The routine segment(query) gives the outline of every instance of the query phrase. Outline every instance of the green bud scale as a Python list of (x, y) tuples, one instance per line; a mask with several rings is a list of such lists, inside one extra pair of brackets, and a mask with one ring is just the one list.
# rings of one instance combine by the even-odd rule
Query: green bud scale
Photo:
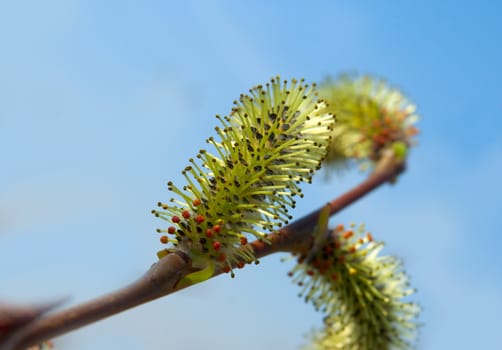
[[(172, 224), (168, 228), (157, 231), (167, 234), (160, 239), (164, 243), (169, 243), (189, 254), (195, 262), (199, 261), (203, 267), (208, 261), (215, 262), (224, 271), (229, 272), (232, 266), (240, 267), (255, 260), (252, 250), (247, 244), (248, 236), (266, 241), (267, 232), (273, 231), (285, 224), (293, 217), (287, 211), (295, 206), (295, 197), (303, 195), (298, 185), (301, 182), (311, 182), (313, 172), (319, 168), (327, 153), (334, 121), (334, 117), (328, 112), (325, 103), (317, 98), (315, 87), (304, 84), (303, 80), (282, 81), (278, 76), (264, 86), (258, 85), (235, 101), (229, 117), (216, 116), (220, 123), (215, 129), (217, 135), (206, 140), (212, 150), (201, 150), (195, 159), (189, 159), (190, 164), (182, 171), (187, 183), (181, 189), (169, 181), (168, 189), (176, 194), (169, 204), (158, 202), (159, 209), (151, 212)], [(159, 258), (166, 252), (160, 251)]]

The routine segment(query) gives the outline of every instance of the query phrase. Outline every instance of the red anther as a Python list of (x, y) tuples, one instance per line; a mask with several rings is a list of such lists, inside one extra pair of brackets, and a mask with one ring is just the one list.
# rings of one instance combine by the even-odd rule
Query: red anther
[(397, 120), (403, 122), (401, 121), (405, 121), (404, 120), (408, 114), (404, 111), (400, 111), (396, 112), (396, 118)]
[(194, 206), (197, 206), (201, 204), (201, 200), (199, 198), (195, 198), (192, 203)]
[(240, 269), (244, 267), (245, 265), (246, 264), (242, 261), (240, 261), (237, 263), (237, 267)]
[(214, 243), (213, 241), (213, 246), (214, 250), (218, 251), (221, 247), (221, 243), (219, 241), (215, 241)]
[(335, 244), (335, 248), (338, 249), (341, 247), (341, 243), (338, 241), (336, 241)]
[(245, 236), (241, 236), (240, 239), (241, 246), (242, 245), (246, 245), (248, 242), (247, 238)]
[(161, 236), (160, 238), (160, 242), (164, 244), (167, 244), (169, 240), (167, 236)]
[(213, 237), (213, 230), (210, 228), (208, 228), (205, 233), (206, 235), (206, 237), (211, 238)]
[(331, 277), (332, 280), (335, 281), (338, 279), (338, 275), (335, 273), (336, 274), (332, 274)]
[(349, 230), (350, 231), (345, 232), (343, 236), (344, 239), (347, 239), (353, 236), (353, 231)]
[(195, 218), (195, 220), (197, 224), (200, 224), (205, 221), (205, 217), (204, 216), (199, 214), (199, 216), (198, 214)]
[(359, 240), (360, 245), (361, 244), (365, 243), (364, 242), (364, 241), (361, 237)]
[(188, 210), (184, 210), (182, 213), (182, 216), (186, 219), (190, 218), (191, 215), (189, 211)]
[(409, 126), (406, 130), (406, 133), (408, 137), (411, 137), (417, 135), (419, 133), (419, 129), (417, 129), (417, 128), (413, 126)]
[(367, 238), (369, 242), (372, 242), (373, 240), (372, 234), (369, 232), (367, 234)]
[(385, 144), (386, 141), (385, 138), (380, 135), (375, 135), (373, 138), (373, 140), (376, 144), (381, 145)]
[(394, 124), (389, 126), (390, 130), (390, 132), (394, 134), (398, 132), (399, 131), (401, 131), (401, 129), (400, 125)]
[(173, 216), (172, 218), (172, 222), (174, 223), (178, 223), (182, 220), (177, 216)]
[(290, 277), (292, 277), (293, 276), (293, 272), (291, 271), (286, 274)]
[(349, 250), (350, 253), (355, 253), (356, 251), (356, 247), (354, 246), (352, 246)]
[(345, 261), (345, 256), (342, 255), (341, 257), (340, 255), (338, 259), (340, 263), (344, 263)]
[(220, 233), (221, 229), (221, 226), (219, 225), (214, 225), (213, 230), (215, 233)]
[(344, 231), (344, 225), (340, 224), (336, 226), (335, 230), (338, 234), (339, 233)]
[(229, 273), (231, 270), (229, 266), (227, 265), (225, 265), (222, 270), (223, 270), (224, 273)]
[(222, 253), (218, 256), (217, 260), (221, 262), (224, 262), (226, 259), (226, 255), (223, 253)]
[(308, 274), (306, 275), (313, 276), (314, 275), (314, 271), (310, 270), (309, 269), (306, 273)]
[(174, 226), (170, 226), (169, 228), (168, 226), (167, 232), (170, 234), (174, 234), (176, 232), (176, 228)]

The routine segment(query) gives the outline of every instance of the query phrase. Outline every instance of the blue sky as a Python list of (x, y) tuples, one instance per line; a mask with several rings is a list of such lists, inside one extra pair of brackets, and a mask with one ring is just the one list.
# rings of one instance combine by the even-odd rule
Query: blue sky
[[(68, 295), (75, 304), (124, 285), (141, 274), (155, 261), (160, 245), (154, 229), (163, 224), (148, 213), (159, 200), (168, 200), (167, 180), (181, 181), (180, 171), (214, 131), (215, 114), (227, 114), (239, 94), (279, 73), (284, 78), (303, 77), (312, 82), (346, 71), (374, 74), (401, 89), (419, 106), (421, 136), (419, 145), (412, 153), (408, 170), (395, 187), (385, 186), (337, 216), (332, 223), (364, 222), (376, 237), (387, 242), (386, 252), (400, 256), (418, 292), (416, 298), (424, 307), (419, 349), (443, 349), (502, 348), (502, 335), (499, 330), (502, 308), (501, 229), (496, 227), (501, 210), (502, 141), (501, 137), (502, 25), (499, 18), (502, 9), (497, 1), (412, 1), (406, 0), (293, 2), (169, 1), (1, 1), (0, 5), (0, 300), (21, 302), (42, 301)], [(293, 349), (304, 343), (310, 329), (321, 324), (322, 316), (296, 297), (298, 292), (285, 275), (291, 265), (279, 263), (280, 255), (264, 259), (261, 265), (240, 270), (235, 280), (223, 276), (57, 339), (60, 350), (109, 349)], [(294, 212), (298, 217), (355, 185), (362, 177), (355, 172), (327, 183), (319, 176)]]

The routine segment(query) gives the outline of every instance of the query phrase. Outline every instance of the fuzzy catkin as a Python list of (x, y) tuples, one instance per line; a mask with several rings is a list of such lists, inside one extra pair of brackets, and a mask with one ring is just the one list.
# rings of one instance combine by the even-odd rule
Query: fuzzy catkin
[(362, 169), (371, 168), (381, 159), (386, 150), (392, 150), (399, 158), (404, 158), (409, 148), (416, 143), (415, 138), (419, 130), (414, 126), (419, 118), (415, 113), (416, 107), (399, 90), (392, 87), (383, 81), (367, 76), (358, 77), (347, 75), (343, 75), (336, 80), (326, 79), (320, 86), (320, 95), (329, 103), (329, 109), (337, 118), (337, 122), (333, 130), (333, 135), (326, 163), (332, 167), (342, 169), (355, 162), (359, 163)]
[(409, 287), (408, 278), (402, 269), (402, 263), (392, 256), (383, 256), (379, 255), (384, 243), (374, 242), (371, 233), (366, 232), (362, 225), (357, 228), (353, 226), (347, 229), (339, 225), (317, 249), (309, 255), (298, 256), (298, 263), (290, 273), (292, 280), (302, 288), (300, 295), (317, 309), (326, 313), (324, 328), (313, 336), (313, 341), (307, 349), (324, 350), (370, 350), (409, 349), (414, 338), (417, 328), (416, 320), (420, 308), (414, 303), (404, 300), (408, 296), (416, 291)]
[(267, 232), (271, 232), (285, 224), (292, 218), (288, 211), (296, 205), (295, 197), (303, 196), (299, 182), (311, 182), (313, 172), (319, 168), (326, 155), (335, 118), (327, 111), (326, 104), (317, 98), (314, 85), (310, 86), (294, 79), (289, 82), (276, 77), (264, 86), (258, 85), (235, 101), (230, 116), (217, 116), (221, 126), (215, 127), (216, 135), (207, 139), (207, 143), (212, 146), (211, 150), (201, 150), (195, 159), (189, 159), (190, 164), (183, 171), (187, 184), (180, 188), (169, 181), (168, 188), (177, 195), (169, 204), (158, 202), (159, 209), (151, 212), (170, 223), (169, 227), (157, 231), (168, 234), (161, 237), (163, 243), (171, 244), (189, 254), (195, 262), (202, 261), (202, 266), (208, 261), (217, 262), (226, 273), (234, 266), (240, 267), (255, 260), (252, 250), (247, 244), (249, 237), (266, 240)]

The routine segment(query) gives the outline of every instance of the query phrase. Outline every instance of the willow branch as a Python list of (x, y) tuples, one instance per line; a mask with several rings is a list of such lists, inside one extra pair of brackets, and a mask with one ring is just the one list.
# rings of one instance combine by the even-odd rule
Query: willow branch
[(3, 341), (0, 340), (0, 350), (20, 350), (87, 325), (142, 304), (164, 296), (177, 290), (176, 285), (181, 278), (192, 271), (189, 258), (184, 253), (177, 251), (160, 260), (149, 269), (144, 276), (128, 286), (103, 296), (33, 321)]
[[(293, 222), (289, 225), (269, 235), (270, 244), (258, 240), (250, 243), (253, 247), (256, 257), (260, 258), (276, 252), (281, 252), (302, 253), (310, 249), (312, 242), (312, 230), (318, 221), (319, 215), (324, 206)], [(382, 160), (376, 171), (361, 183), (342, 195), (328, 203), (330, 210), (330, 216), (334, 215), (378, 187), (394, 179), (405, 170), (405, 164), (392, 158)]]
[[(189, 257), (180, 251), (174, 251), (153, 265), (145, 275), (130, 285), (106, 295), (76, 306), (54, 313), (33, 321), (3, 341), (0, 338), (0, 350), (22, 350), (32, 345), (61, 335), (129, 309), (180, 290), (177, 284), (182, 278), (193, 271)], [(303, 252), (309, 249), (312, 243), (311, 233), (317, 222), (321, 208), (268, 235), (269, 244), (259, 240), (250, 243), (258, 259), (277, 252)], [(360, 184), (329, 203), (331, 216), (337, 213), (381, 185), (394, 179), (405, 169), (404, 164), (393, 159), (385, 159), (378, 166), (376, 171)], [(213, 277), (222, 273), (218, 271)]]

